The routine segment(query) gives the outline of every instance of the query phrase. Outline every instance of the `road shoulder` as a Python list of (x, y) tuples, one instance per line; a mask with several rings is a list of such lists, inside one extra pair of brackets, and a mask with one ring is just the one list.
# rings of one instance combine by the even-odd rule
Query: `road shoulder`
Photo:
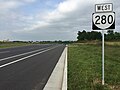
[(66, 46), (60, 58), (53, 71), (48, 81), (43, 90), (67, 90), (67, 48)]

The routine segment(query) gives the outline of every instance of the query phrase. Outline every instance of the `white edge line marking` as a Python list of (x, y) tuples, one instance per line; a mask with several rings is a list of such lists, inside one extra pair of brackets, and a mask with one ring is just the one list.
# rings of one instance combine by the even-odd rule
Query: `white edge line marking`
[(13, 58), (24, 55), (29, 54), (42, 50), (50, 48), (50, 47), (46, 48), (40, 49), (33, 51), (24, 53), (12, 56), (6, 58), (0, 59), (0, 61), (1, 61)]
[(52, 48), (51, 48), (37, 53), (27, 56), (17, 60), (4, 64), (0, 66), (0, 68), (4, 67), (9, 65), (23, 60), (34, 56), (42, 53), (53, 49), (56, 48), (56, 47)]

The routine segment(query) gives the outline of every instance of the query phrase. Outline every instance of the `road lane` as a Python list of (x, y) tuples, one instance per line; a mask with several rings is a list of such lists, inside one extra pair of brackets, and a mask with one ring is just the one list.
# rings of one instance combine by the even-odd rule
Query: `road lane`
[[(0, 65), (2, 65), (6, 63), (8, 63), (17, 59), (23, 58), (24, 57), (38, 52), (41, 51), (48, 49), (56, 45), (51, 45), (48, 44), (44, 45), (33, 45), (20, 47), (12, 48), (8, 48), (7, 50), (10, 50), (10, 53), (5, 53), (1, 55), (0, 53), (0, 57), (4, 56), (5, 58), (0, 59)], [(31, 49), (32, 47), (32, 51)], [(4, 50), (6, 51), (6, 49)], [(2, 52), (4, 52), (3, 50)]]
[[(0, 65), (0, 68), (4, 67), (40, 54), (43, 53), (53, 49), (56, 48), (57, 46), (56, 47), (52, 47), (52, 48), (40, 49), (40, 50), (38, 50), (39, 52), (36, 53), (36, 50), (34, 54), (31, 54), (31, 52), (30, 52), (31, 55), (27, 55), (27, 56), (25, 56), (19, 59), (15, 59), (15, 60), (11, 59), (11, 58), (13, 58), (13, 56), (11, 58), (9, 57), (9, 58), (2, 59), (0, 60), (0, 64), (1, 62), (5, 61), (5, 62), (8, 61), (7, 63)], [(20, 56), (21, 56), (21, 54), (18, 55), (15, 55), (15, 58), (17, 56), (17, 58)], [(23, 55), (26, 55), (26, 53), (22, 55), (23, 56)], [(12, 61), (9, 60), (10, 58)], [(40, 50), (42, 50), (41, 52)], [(28, 54), (29, 52), (27, 53)], [(33, 52), (32, 52), (33, 53)]]
[(7, 53), (11, 51), (3, 51), (1, 52), (0, 53)]
[(8, 57), (15, 55), (24, 53), (36, 50), (49, 47), (54, 45), (47, 44), (45, 45), (32, 45), (19, 47), (11, 48), (4, 49), (0, 49), (0, 52), (6, 52), (4, 53), (0, 53), (0, 59)]
[(0, 59), (0, 66), (7, 63), (11, 62), (15, 60), (27, 57), (33, 54), (41, 52), (48, 49), (53, 48), (51, 47), (46, 47), (48, 48), (44, 48), (32, 51), (28, 52), (27, 52), (20, 54), (15, 55), (4, 58)]
[(56, 64), (57, 63), (60, 56), (65, 46), (63, 45), (61, 45), (55, 48), (40, 54), (29, 58), (27, 58), (24, 60), (7, 66), (2, 68), (0, 68), (0, 90), (42, 90), (46, 83)]

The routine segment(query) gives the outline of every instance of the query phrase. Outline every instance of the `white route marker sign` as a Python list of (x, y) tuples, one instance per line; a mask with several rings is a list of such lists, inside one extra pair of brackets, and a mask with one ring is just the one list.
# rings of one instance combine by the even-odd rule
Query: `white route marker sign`
[(113, 4), (109, 3), (111, 4), (96, 4), (95, 7), (95, 13), (92, 14), (92, 29), (95, 30), (102, 30), (111, 29), (115, 29), (115, 12), (111, 12), (113, 11)]
[(93, 20), (93, 30), (98, 30), (111, 29), (115, 29), (115, 12), (110, 12), (106, 13), (93, 13), (93, 18), (92, 16)]

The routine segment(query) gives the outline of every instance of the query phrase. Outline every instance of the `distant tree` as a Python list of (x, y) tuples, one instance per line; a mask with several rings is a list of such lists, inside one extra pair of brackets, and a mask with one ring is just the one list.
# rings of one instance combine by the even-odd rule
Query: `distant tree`
[(113, 36), (115, 36), (115, 40), (120, 40), (120, 33), (116, 32), (115, 31), (115, 35)]
[(107, 33), (110, 34), (114, 34), (113, 30), (108, 30)]
[(78, 35), (77, 39), (79, 40), (83, 40), (81, 36), (82, 36), (82, 32), (78, 31)]
[[(81, 33), (81, 31), (78, 31), (78, 38), (77, 36), (78, 41), (87, 40), (101, 40), (102, 38), (101, 32), (94, 32), (96, 31), (86, 32), (84, 29)], [(113, 30), (109, 30), (108, 30), (106, 35), (105, 33), (105, 40), (111, 41), (109, 40), (120, 40), (120, 33), (116, 32), (115, 31), (115, 34)]]
[(78, 31), (78, 38), (77, 36), (78, 41), (85, 40), (101, 40), (101, 34), (102, 33), (93, 31), (89, 32), (86, 32), (84, 29), (82, 32)]
[(105, 36), (106, 40), (114, 40), (115, 38), (113, 30), (108, 30), (107, 33), (106, 38)]

